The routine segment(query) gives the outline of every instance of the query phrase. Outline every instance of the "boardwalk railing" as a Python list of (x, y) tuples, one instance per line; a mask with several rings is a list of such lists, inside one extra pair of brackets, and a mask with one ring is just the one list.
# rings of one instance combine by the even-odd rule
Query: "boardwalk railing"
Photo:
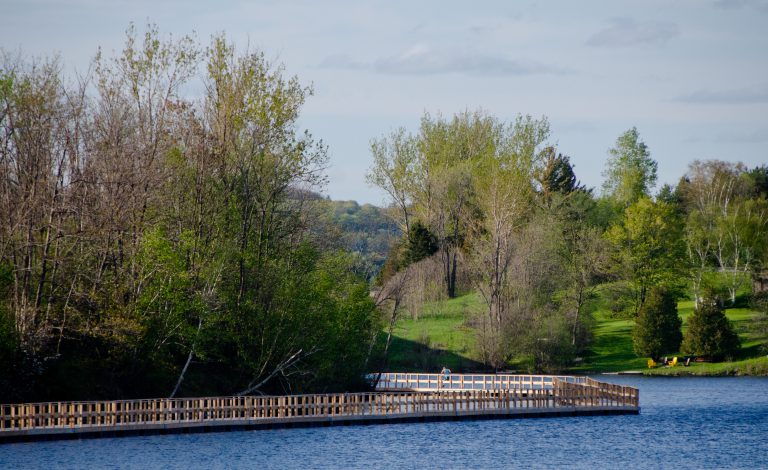
[[(9, 436), (55, 435), (69, 433), (101, 433), (107, 431), (124, 431), (232, 426), (259, 426), (265, 424), (419, 418), (453, 416), (531, 414), (590, 411), (638, 412), (639, 403), (638, 392), (635, 388), (603, 383), (587, 378), (541, 376), (499, 376), (499, 380), (455, 375), (449, 385), (466, 387), (462, 389), (441, 389), (418, 391), (399, 391), (278, 396), (255, 396), (36, 403), (0, 405), (0, 441)], [(402, 378), (413, 374), (387, 374), (387, 385), (428, 381), (433, 379)]]
[(584, 377), (569, 376), (490, 374), (444, 374), (400, 373), (382, 373), (369, 376), (374, 381), (378, 378), (376, 385), (376, 390), (412, 390), (416, 391), (431, 390), (489, 390), (512, 389), (552, 389), (555, 380), (577, 384), (585, 384), (588, 379)]

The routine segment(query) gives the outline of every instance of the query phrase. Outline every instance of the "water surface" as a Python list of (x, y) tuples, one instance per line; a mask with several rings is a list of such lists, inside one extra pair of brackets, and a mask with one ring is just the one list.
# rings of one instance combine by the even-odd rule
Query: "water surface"
[(339, 469), (368, 468), (457, 469), (462, 468), (686, 468), (768, 468), (768, 378), (651, 378), (601, 375), (598, 380), (640, 387), (641, 415), (447, 422), (249, 431), (220, 433), (41, 442), (0, 445), (0, 468), (179, 468)]

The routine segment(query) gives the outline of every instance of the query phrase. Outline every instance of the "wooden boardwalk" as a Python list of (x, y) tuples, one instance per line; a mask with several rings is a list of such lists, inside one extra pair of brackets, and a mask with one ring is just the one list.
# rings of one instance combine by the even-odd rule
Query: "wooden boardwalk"
[[(601, 383), (582, 376), (523, 375), (501, 374), (445, 374), (399, 373), (383, 373), (370, 375), (372, 380), (378, 379), (376, 383), (376, 389), (380, 391), (406, 390), (415, 391), (452, 390), (488, 390), (511, 389), (529, 390), (540, 389), (553, 389), (556, 381), (568, 383), (596, 386)], [(603, 384), (609, 386), (612, 384)]]
[(183, 432), (199, 432), (282, 427), (444, 420), (588, 415), (595, 414), (639, 414), (639, 394), (636, 388), (607, 384), (583, 377), (550, 376), (495, 375), (381, 374), (375, 392), (276, 396), (255, 396), (36, 403), (0, 405), (0, 442)]

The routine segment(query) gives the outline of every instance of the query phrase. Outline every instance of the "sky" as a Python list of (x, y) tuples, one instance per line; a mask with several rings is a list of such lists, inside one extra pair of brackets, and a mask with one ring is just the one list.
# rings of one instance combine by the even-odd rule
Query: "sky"
[(551, 143), (571, 158), (577, 177), (589, 187), (600, 188), (608, 150), (620, 134), (635, 125), (658, 165), (659, 184), (676, 184), (692, 160), (717, 159), (743, 162), (750, 167), (768, 163), (768, 0), (522, 1), (365, 1), (43, 0), (0, 0), (0, 48), (30, 56), (60, 55), (69, 73), (85, 71), (99, 46), (108, 54), (121, 49), (128, 24), (156, 23), (162, 35), (177, 37), (194, 32), (202, 43), (221, 31), (242, 50), (258, 50), (315, 90), (303, 109), (300, 125), (328, 144), (330, 159), (326, 192), (333, 199), (386, 204), (384, 192), (366, 185), (365, 174), (371, 164), (370, 141), (402, 127), (415, 132), (424, 113), (449, 117), (460, 111), (481, 109), (506, 121), (520, 114), (547, 117), (552, 127)]

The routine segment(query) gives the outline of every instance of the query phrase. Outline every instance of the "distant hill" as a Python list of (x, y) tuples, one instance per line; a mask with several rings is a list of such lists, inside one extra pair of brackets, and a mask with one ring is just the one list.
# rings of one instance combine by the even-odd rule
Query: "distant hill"
[(392, 245), (401, 236), (401, 232), (393, 221), (386, 213), (386, 209), (369, 204), (360, 205), (355, 201), (339, 201), (323, 200), (322, 204), (325, 221), (338, 236), (338, 246), (360, 256), (363, 269), (367, 272), (367, 276), (372, 279), (381, 269)]

